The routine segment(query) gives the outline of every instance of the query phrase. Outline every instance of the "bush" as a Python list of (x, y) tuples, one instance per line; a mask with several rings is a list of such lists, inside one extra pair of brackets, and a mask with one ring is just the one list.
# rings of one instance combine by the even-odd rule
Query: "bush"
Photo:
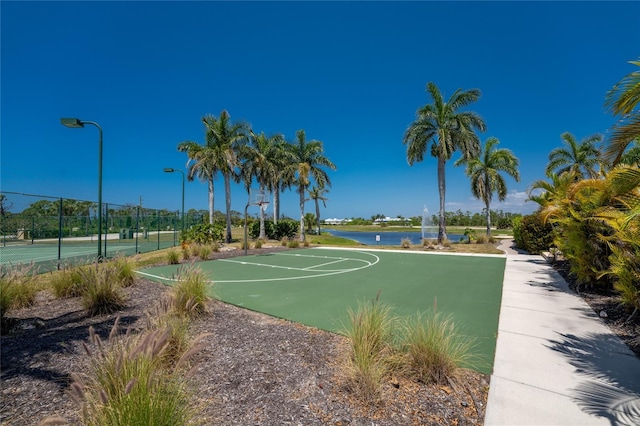
[(216, 241), (220, 241), (223, 239), (224, 231), (224, 226), (218, 223), (214, 224), (205, 223), (196, 225), (183, 232), (181, 237), (183, 242), (187, 242), (188, 243), (193, 242), (201, 244), (210, 244)]
[(205, 274), (199, 269), (192, 266), (182, 266), (178, 272), (177, 283), (173, 288), (172, 292), (174, 309), (179, 315), (198, 316), (206, 314), (207, 290), (209, 283)]
[(83, 303), (90, 316), (104, 314), (110, 314), (124, 307), (124, 297), (121, 292), (119, 275), (119, 271), (109, 262), (104, 264), (96, 264), (89, 267), (79, 269), (85, 289), (83, 296)]
[(510, 218), (502, 218), (498, 219), (496, 226), (497, 229), (507, 229), (512, 228), (513, 224), (512, 223), (512, 219)]
[[(265, 235), (267, 239), (280, 240), (284, 238), (291, 239), (296, 235), (298, 229), (299, 223), (296, 221), (288, 219), (284, 219), (275, 224), (270, 220), (265, 220)], [(259, 221), (254, 221), (249, 227), (249, 236), (254, 239), (259, 238), (259, 233), (260, 225)]]
[[(268, 239), (273, 239), (275, 235), (276, 231), (276, 227), (273, 222), (274, 221), (266, 220), (264, 221), (265, 231), (265, 237)], [(251, 224), (249, 228), (249, 234), (251, 238), (255, 239), (260, 236), (260, 222), (261, 221), (257, 220)]]
[(172, 265), (179, 264), (180, 262), (178, 250), (172, 249), (167, 252), (167, 258), (168, 264)]
[(550, 223), (544, 224), (537, 214), (524, 216), (518, 221), (514, 220), (514, 239), (518, 247), (528, 251), (530, 254), (539, 254), (553, 246), (554, 235), (553, 234), (553, 228)]
[(81, 267), (65, 267), (64, 269), (51, 275), (50, 283), (55, 297), (59, 298), (66, 297), (75, 297), (80, 296), (85, 292), (86, 287), (79, 269)]
[(418, 314), (406, 324), (403, 348), (405, 353), (405, 368), (413, 376), (426, 383), (433, 382), (440, 384), (446, 384), (448, 378), (453, 377), (458, 368), (466, 363), (470, 363), (473, 359), (471, 352), (474, 343), (473, 339), (457, 334), (451, 317), (432, 311), (425, 314)]

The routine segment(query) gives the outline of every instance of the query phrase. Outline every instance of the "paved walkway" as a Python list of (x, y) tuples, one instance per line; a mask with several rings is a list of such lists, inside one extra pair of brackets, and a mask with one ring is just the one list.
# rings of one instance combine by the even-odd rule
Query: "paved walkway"
[(603, 322), (582, 299), (569, 290), (565, 280), (539, 256), (520, 253), (512, 248), (512, 240), (503, 240), (502, 247), (507, 253), (495, 360), (484, 425), (640, 425), (640, 361), (621, 340), (606, 327)]

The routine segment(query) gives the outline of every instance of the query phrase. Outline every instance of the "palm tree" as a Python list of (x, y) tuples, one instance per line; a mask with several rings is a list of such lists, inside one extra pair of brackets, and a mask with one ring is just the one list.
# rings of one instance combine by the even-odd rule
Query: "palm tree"
[[(252, 178), (255, 177), (261, 192), (265, 191), (266, 189), (273, 190), (279, 173), (277, 160), (279, 157), (277, 144), (285, 139), (281, 134), (273, 135), (268, 137), (262, 132), (258, 135), (252, 132), (248, 144), (243, 147), (242, 152), (243, 163), (241, 168), (248, 191), (251, 185)], [(264, 211), (261, 207), (260, 212), (260, 231), (259, 238), (265, 239)]]
[(486, 210), (486, 232), (487, 236), (491, 236), (491, 226), (490, 205), (493, 193), (497, 192), (499, 201), (505, 201), (507, 194), (507, 189), (505, 181), (500, 172), (504, 172), (518, 181), (520, 178), (518, 169), (519, 161), (509, 149), (498, 149), (494, 147), (499, 144), (499, 140), (494, 137), (489, 137), (486, 142), (484, 149), (479, 158), (462, 158), (455, 163), (455, 165), (466, 164), (466, 175), (471, 179), (471, 191), (475, 198), (484, 201)]
[(326, 209), (326, 201), (328, 201), (328, 198), (324, 197), (324, 193), (329, 192), (324, 187), (320, 186), (314, 186), (308, 190), (309, 198), (310, 200), (314, 200), (315, 204), (317, 225), (317, 234), (319, 235), (321, 234), (320, 223), (320, 214), (319, 201), (321, 201)]
[(546, 169), (547, 177), (553, 173), (560, 174), (570, 171), (575, 172), (577, 178), (594, 178), (598, 176), (598, 172), (595, 167), (601, 163), (600, 152), (595, 145), (603, 141), (603, 137), (599, 134), (595, 134), (587, 137), (578, 142), (573, 134), (566, 132), (560, 136), (566, 146), (555, 148), (549, 155), (549, 162)]
[(305, 239), (304, 226), (304, 213), (305, 195), (312, 178), (318, 186), (326, 187), (330, 185), (330, 180), (328, 174), (322, 167), (327, 167), (333, 170), (337, 170), (333, 162), (323, 155), (323, 142), (315, 140), (307, 141), (304, 129), (296, 131), (296, 143), (290, 145), (291, 162), (284, 174), (285, 180), (292, 179), (297, 187), (297, 191), (299, 195), (300, 215), (300, 240), (302, 243)]
[(229, 113), (224, 109), (218, 118), (212, 115), (208, 115), (202, 118), (205, 129), (205, 144), (202, 146), (192, 141), (186, 141), (178, 144), (178, 151), (187, 152), (189, 157), (188, 168), (189, 166), (188, 178), (193, 181), (194, 176), (198, 176), (202, 179), (206, 179), (209, 185), (209, 203), (210, 223), (213, 223), (213, 208), (214, 194), (213, 179), (218, 171), (223, 175), (225, 188), (226, 212), (226, 234), (225, 239), (226, 243), (231, 243), (231, 194), (230, 181), (239, 179), (234, 171), (239, 165), (239, 153), (240, 147), (247, 138), (249, 131), (248, 125), (241, 123), (231, 123)]
[(446, 238), (445, 209), (445, 164), (451, 157), (455, 151), (461, 151), (463, 157), (470, 157), (475, 156), (479, 153), (480, 145), (478, 137), (474, 130), (485, 131), (486, 125), (479, 115), (470, 111), (458, 111), (462, 108), (478, 100), (481, 94), (479, 90), (475, 89), (464, 91), (459, 89), (445, 102), (437, 86), (430, 81), (427, 85), (427, 90), (433, 102), (418, 109), (416, 113), (417, 117), (415, 121), (411, 123), (405, 132), (403, 142), (407, 147), (407, 158), (409, 165), (422, 161), (428, 148), (432, 156), (437, 158), (438, 189), (440, 201), (438, 242), (442, 243)]
[[(640, 136), (640, 110), (636, 108), (640, 100), (640, 70), (637, 70), (627, 75), (610, 90), (607, 94), (605, 104), (613, 114), (622, 116), (618, 123), (612, 128), (612, 132), (608, 140), (608, 145), (603, 154), (605, 158), (613, 165), (617, 164), (629, 144), (636, 138)], [(640, 60), (628, 62), (639, 67), (640, 67)]]

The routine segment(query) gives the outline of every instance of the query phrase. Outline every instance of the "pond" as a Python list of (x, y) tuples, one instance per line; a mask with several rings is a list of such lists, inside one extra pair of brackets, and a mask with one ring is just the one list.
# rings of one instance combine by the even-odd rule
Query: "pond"
[[(395, 231), (373, 232), (365, 231), (361, 232), (355, 231), (346, 231), (332, 229), (322, 231), (327, 232), (334, 236), (353, 240), (366, 245), (400, 245), (403, 238), (409, 238), (412, 244), (420, 244), (422, 239), (422, 232), (418, 229), (415, 231)], [(467, 238), (459, 234), (447, 234), (448, 241), (457, 242), (462, 238)], [(435, 231), (425, 232), (425, 238), (432, 239), (437, 239), (437, 230)], [(376, 236), (379, 236), (379, 242), (376, 237)]]

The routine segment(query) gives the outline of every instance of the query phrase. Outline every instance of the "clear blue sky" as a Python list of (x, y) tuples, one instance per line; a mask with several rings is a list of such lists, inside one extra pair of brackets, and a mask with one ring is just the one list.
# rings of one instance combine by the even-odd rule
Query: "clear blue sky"
[[(97, 200), (97, 131), (93, 126), (73, 130), (60, 125), (59, 117), (75, 117), (98, 122), (104, 129), (104, 202), (137, 204), (142, 195), (144, 207), (180, 209), (180, 174), (163, 174), (163, 167), (184, 168), (188, 158), (175, 147), (181, 140), (205, 141), (200, 117), (227, 109), (233, 120), (248, 121), (256, 132), (281, 133), (293, 141), (297, 129), (305, 129), (308, 138), (324, 141), (325, 154), (337, 164), (323, 217), (420, 216), (425, 204), (431, 212), (437, 212), (436, 160), (431, 156), (410, 168), (402, 136), (418, 108), (429, 101), (424, 85), (432, 80), (448, 98), (456, 89), (479, 88), (483, 97), (471, 107), (485, 119), (489, 129), (480, 139), (495, 136), (521, 160), (521, 183), (506, 179), (511, 192), (506, 203), (494, 203), (491, 208), (530, 213), (536, 205), (523, 202), (530, 183), (543, 177), (549, 151), (561, 144), (560, 134), (568, 130), (578, 138), (605, 131), (616, 121), (602, 106), (606, 92), (634, 67), (627, 63), (640, 57), (640, 2), (324, 2), (1, 2), (1, 190), (92, 200)], [(447, 169), (447, 210), (480, 211), (483, 205), (472, 197), (463, 168), (454, 168), (451, 161)], [(186, 208), (207, 209), (207, 184), (196, 181), (186, 183)], [(295, 218), (298, 213), (296, 194), (284, 193), (282, 212)], [(232, 208), (242, 212), (247, 198), (243, 186), (232, 187)], [(224, 190), (221, 178), (215, 181), (216, 209), (224, 210)]]

